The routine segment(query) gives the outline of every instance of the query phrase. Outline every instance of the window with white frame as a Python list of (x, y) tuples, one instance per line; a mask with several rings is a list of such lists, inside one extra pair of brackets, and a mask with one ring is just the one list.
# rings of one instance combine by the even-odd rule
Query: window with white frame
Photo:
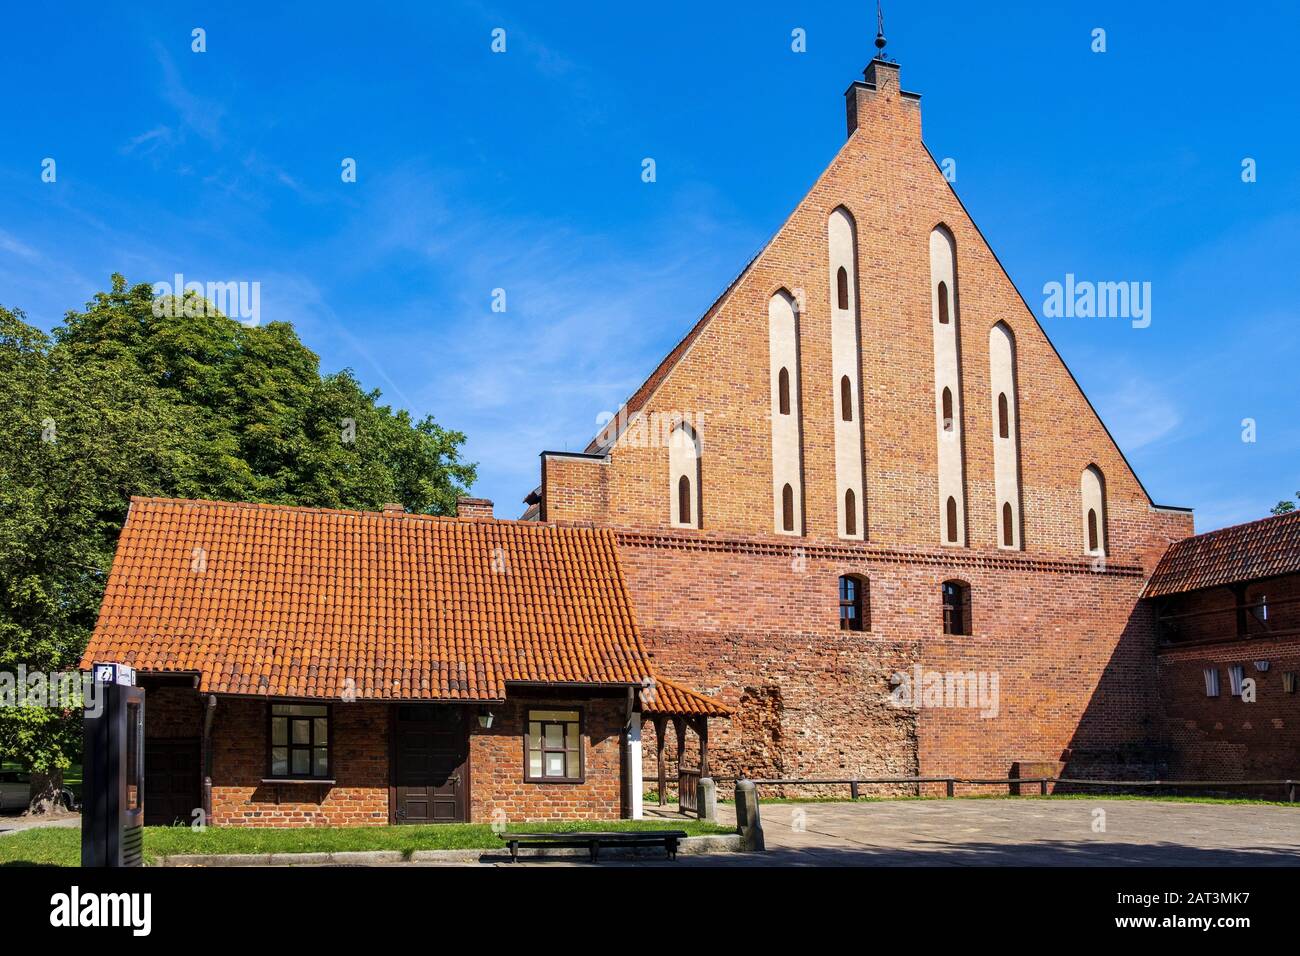
[(526, 738), (526, 779), (535, 782), (577, 782), (583, 780), (583, 766), (581, 712), (577, 709), (558, 710), (529, 710)]

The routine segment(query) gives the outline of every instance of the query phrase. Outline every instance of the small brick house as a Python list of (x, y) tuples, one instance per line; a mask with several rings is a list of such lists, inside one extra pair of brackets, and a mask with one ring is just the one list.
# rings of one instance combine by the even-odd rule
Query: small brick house
[(398, 506), (374, 513), (204, 501), (134, 498), (122, 531), (97, 625), (81, 666), (109, 660), (133, 665), (146, 692), (146, 823), (192, 822), (199, 810), (214, 825), (286, 826), (634, 817), (641, 815), (641, 717), (694, 727), (704, 743), (708, 716), (727, 716), (728, 709), (668, 680), (660, 687), (641, 640), (611, 532), (493, 520), (490, 503), (464, 498), (461, 518), (406, 514)]

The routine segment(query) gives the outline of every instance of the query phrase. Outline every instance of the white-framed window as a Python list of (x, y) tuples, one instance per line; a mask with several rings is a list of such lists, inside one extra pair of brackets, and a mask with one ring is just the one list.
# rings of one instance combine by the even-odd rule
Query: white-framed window
[(536, 710), (529, 710), (526, 737), (526, 756), (525, 779), (531, 782), (581, 782), (583, 778), (582, 715), (579, 709)]

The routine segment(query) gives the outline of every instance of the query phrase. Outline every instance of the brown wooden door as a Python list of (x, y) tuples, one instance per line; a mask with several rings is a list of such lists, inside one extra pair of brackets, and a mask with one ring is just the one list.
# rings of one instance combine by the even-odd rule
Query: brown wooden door
[(468, 728), (463, 709), (456, 705), (400, 704), (396, 707), (394, 755), (395, 823), (463, 822), (468, 820)]
[(145, 738), (144, 823), (148, 826), (190, 825), (194, 820), (193, 811), (201, 806), (200, 785), (200, 742), (197, 737), (178, 739)]

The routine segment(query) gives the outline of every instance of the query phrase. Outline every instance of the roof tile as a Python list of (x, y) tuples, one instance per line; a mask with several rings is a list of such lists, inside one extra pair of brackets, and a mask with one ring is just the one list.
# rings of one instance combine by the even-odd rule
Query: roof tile
[(336, 698), (500, 700), (509, 682), (638, 684), (651, 675), (624, 584), (612, 531), (587, 528), (558, 528), (544, 524), (172, 499), (134, 498), (118, 546), (96, 628), (82, 662), (119, 661), (145, 671), (198, 672), (202, 692)]
[(1300, 510), (1183, 539), (1170, 546), (1155, 569), (1144, 593), (1149, 598), (1300, 572)]

